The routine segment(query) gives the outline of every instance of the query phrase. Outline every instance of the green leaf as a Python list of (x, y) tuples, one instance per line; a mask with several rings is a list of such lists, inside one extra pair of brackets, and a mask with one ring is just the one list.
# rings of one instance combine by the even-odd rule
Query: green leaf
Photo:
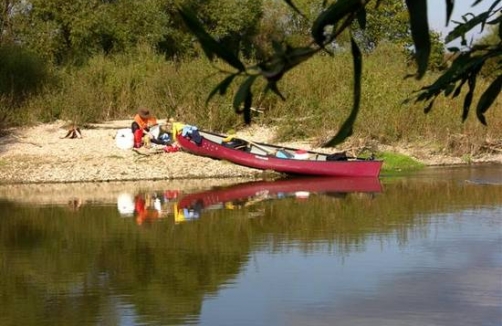
[(272, 48), (274, 49), (275, 53), (282, 54), (284, 51), (282, 44), (276, 40), (272, 40)]
[(353, 107), (349, 116), (342, 125), (342, 126), (336, 135), (322, 147), (333, 147), (343, 142), (346, 138), (350, 137), (353, 133), (353, 126), (355, 122), (360, 108), (361, 92), (362, 61), (362, 57), (361, 52), (355, 40), (351, 36), (351, 47), (353, 59), (354, 69), (354, 85), (353, 94), (354, 98), (353, 103)]
[(428, 89), (427, 90), (423, 92), (417, 96), (416, 102), (427, 101), (436, 96), (439, 94), (439, 90), (435, 91)]
[(291, 0), (282, 0), (285, 2), (296, 12), (303, 17), (305, 17), (303, 13), (297, 8)]
[(444, 96), (447, 97), (453, 92), (455, 88), (455, 84), (450, 84), (446, 86), (444, 90)]
[(365, 8), (363, 7), (362, 9), (357, 12), (357, 18), (359, 25), (360, 26), (362, 30), (364, 30), (366, 29), (367, 19), (367, 14)]
[(270, 82), (276, 82), (280, 80), (286, 72), (290, 70), (301, 63), (307, 60), (315, 54), (317, 50), (307, 47), (303, 47), (295, 48), (287, 47), (286, 50), (279, 54), (272, 60), (269, 62), (263, 62), (258, 65), (260, 69), (260, 73)]
[(253, 97), (252, 92), (249, 92), (246, 97), (244, 103), (244, 107), (243, 111), (244, 121), (246, 124), (250, 124), (251, 122), (251, 111), (252, 99)]
[(288, 48), (287, 51), (285, 58), (285, 67), (287, 72), (289, 70), (312, 57), (316, 52), (317, 51), (309, 47), (299, 47), (297, 48)]
[(502, 89), (502, 75), (499, 75), (485, 91), (481, 96), (477, 106), (476, 113), (479, 121), (485, 125), (486, 125), (486, 120), (484, 116), (486, 112), (494, 102), (500, 93)]
[(284, 101), (286, 100), (285, 98), (279, 90), (277, 86), (277, 82), (275, 81), (269, 81), (266, 86), (265, 89), (265, 93), (269, 91), (269, 90), (275, 93), (280, 99)]
[(493, 1), (493, 2), (491, 6), (490, 5), (489, 11), (491, 11), (495, 9), (495, 7), (497, 7), (502, 0), (497, 0)]
[(431, 44), (429, 32), (429, 27), (427, 17), (427, 0), (406, 0), (406, 2), (410, 18), (410, 24), (412, 37), (415, 47), (415, 58), (418, 66), (417, 77), (418, 79), (422, 78), (426, 71), (428, 66), (428, 62), (431, 50)]
[(354, 14), (360, 9), (364, 8), (363, 2), (359, 0), (339, 0), (329, 6), (325, 11), (320, 14), (314, 22), (312, 26), (311, 34), (317, 44), (322, 47), (324, 46), (325, 36), (325, 28), (328, 26), (336, 26), (342, 19), (350, 14)]
[(485, 58), (479, 57), (471, 57), (469, 53), (462, 53), (453, 61), (449, 69), (444, 72), (433, 84), (429, 86), (424, 88), (428, 93), (433, 93), (438, 94), (450, 84), (455, 82), (461, 79), (466, 77), (470, 70), (479, 65), (481, 65)]
[(446, 0), (446, 22), (447, 26), (449, 21), (450, 21), (451, 17), (454, 7), (454, 0)]
[(498, 32), (499, 39), (501, 39), (502, 41), (502, 19), (500, 23), (499, 21)]
[(217, 56), (235, 68), (240, 71), (245, 71), (245, 67), (243, 63), (230, 51), (223, 46), (218, 42), (210, 35), (206, 31), (195, 15), (191, 10), (186, 7), (181, 7), (178, 11), (183, 20), (187, 26), (191, 31), (197, 38), (201, 45), (207, 57), (211, 60), (213, 59), (215, 54)]
[(434, 103), (434, 100), (430, 102), (427, 106), (427, 107), (424, 108), (424, 113), (427, 114), (431, 111)]
[(463, 109), (462, 116), (462, 123), (463, 121), (464, 123), (468, 116), (470, 108), (470, 104), (472, 103), (472, 93), (469, 92), (464, 99)]
[[(464, 37), (467, 32), (468, 32), (479, 24), (485, 21), (488, 17), (488, 12), (484, 12), (479, 15), (472, 18), (472, 19), (468, 20), (464, 23), (458, 25), (447, 35), (445, 39), (445, 43), (448, 43), (459, 37)], [(408, 0), (411, 1), (413, 0)]]
[(476, 86), (476, 74), (471, 74), (469, 77), (468, 82), (469, 90), (464, 99), (463, 110), (462, 119), (463, 123), (467, 118), (472, 102), (473, 97), (475, 88)]
[(246, 100), (251, 92), (251, 88), (258, 75), (254, 75), (250, 76), (242, 83), (234, 97), (233, 103), (233, 107), (236, 113), (241, 113), (242, 111), (240, 108), (241, 104), (246, 101)]
[[(490, 12), (494, 10), (499, 4), (502, 0), (495, 0), (489, 8), (488, 11)], [(500, 7), (499, 10), (497, 11), (500, 11)]]
[(220, 95), (222, 95), (226, 94), (226, 92), (229, 86), (237, 75), (238, 74), (232, 74), (228, 76), (213, 89), (209, 95), (206, 101), (206, 105), (208, 104), (211, 99), (218, 91)]
[(468, 78), (464, 78), (459, 85), (455, 90), (452, 96), (452, 98), (454, 98), (458, 97), (459, 94), (460, 96), (461, 89), (462, 89), (464, 85), (467, 81)]
[(502, 15), (500, 15), (494, 19), (487, 22), (487, 24), (491, 25), (495, 25), (501, 22), (502, 22)]

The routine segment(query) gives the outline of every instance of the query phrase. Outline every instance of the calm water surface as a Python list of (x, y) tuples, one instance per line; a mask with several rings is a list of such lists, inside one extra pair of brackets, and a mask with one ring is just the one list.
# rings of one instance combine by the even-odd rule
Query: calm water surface
[[(181, 191), (165, 183), (162, 187), (154, 183), (132, 192), (125, 189), (112, 196), (94, 188), (92, 200), (79, 198), (67, 190), (61, 193), (9, 188), (0, 195), (0, 325), (371, 325), (383, 326), (404, 325), (465, 325), (502, 326), (502, 165), (466, 168), (435, 168), (404, 176), (384, 176), (378, 180), (344, 180), (328, 183), (318, 179), (244, 183), (230, 186)], [(63, 203), (51, 202), (50, 197), (64, 197)]]

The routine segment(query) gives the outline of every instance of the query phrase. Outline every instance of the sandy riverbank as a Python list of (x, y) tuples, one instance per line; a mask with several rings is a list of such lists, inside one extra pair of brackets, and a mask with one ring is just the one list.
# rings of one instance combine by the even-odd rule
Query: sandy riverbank
[[(63, 122), (59, 122), (12, 130), (10, 134), (0, 137), (0, 184), (41, 183), (73, 183), (109, 181), (166, 180), (182, 180), (234, 178), (262, 178), (262, 171), (239, 166), (226, 162), (195, 156), (184, 152), (166, 153), (160, 151), (156, 154), (143, 155), (131, 150), (122, 150), (117, 147), (114, 139), (118, 128), (128, 126), (129, 121), (115, 121), (89, 129), (82, 129), (83, 138), (79, 139), (60, 139), (66, 135)], [(379, 150), (392, 151), (409, 155), (428, 165), (466, 164), (461, 158), (436, 155), (424, 148), (401, 148), (386, 146), (379, 146)], [(274, 138), (273, 130), (254, 125), (237, 133), (241, 137), (263, 142), (271, 142)], [(472, 162), (502, 162), (502, 154), (488, 155), (472, 158)], [(309, 142), (282, 144), (314, 150)], [(333, 149), (327, 151), (332, 153)]]

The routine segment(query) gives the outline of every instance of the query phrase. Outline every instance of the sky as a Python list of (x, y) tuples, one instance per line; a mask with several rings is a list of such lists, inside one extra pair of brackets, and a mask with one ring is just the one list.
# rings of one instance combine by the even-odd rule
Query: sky
[[(449, 25), (445, 27), (446, 17), (446, 9), (445, 0), (428, 0), (428, 11), (430, 28), (441, 33), (444, 38), (456, 25), (450, 21)], [(462, 21), (462, 16), (467, 13), (471, 12), (472, 13), (477, 14), (488, 9), (493, 2), (493, 0), (484, 0), (473, 8), (472, 5), (476, 0), (456, 0), (452, 16), (452, 20), (457, 21)], [(475, 38), (480, 37), (480, 28), (475, 28), (469, 35)]]

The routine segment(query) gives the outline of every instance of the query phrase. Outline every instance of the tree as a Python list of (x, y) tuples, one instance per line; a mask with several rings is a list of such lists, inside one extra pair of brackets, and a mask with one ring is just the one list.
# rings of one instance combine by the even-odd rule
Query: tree
[[(236, 55), (211, 36), (195, 14), (187, 7), (181, 7), (179, 12), (186, 24), (198, 39), (207, 56), (211, 59), (219, 58), (232, 67), (232, 71), (226, 72), (227, 76), (219, 83), (209, 95), (208, 100), (218, 93), (222, 95), (226, 93), (229, 86), (239, 75), (246, 77), (234, 95), (233, 104), (236, 113), (242, 114), (246, 123), (252, 122), (250, 112), (253, 99), (252, 86), (259, 77), (264, 78), (266, 82), (265, 92), (271, 91), (283, 99), (277, 84), (286, 73), (300, 64), (321, 53), (333, 54), (329, 47), (348, 31), (353, 61), (354, 84), (353, 89), (353, 104), (351, 112), (336, 135), (327, 142), (324, 146), (334, 146), (342, 142), (353, 133), (353, 126), (359, 112), (361, 92), (362, 54), (354, 26), (358, 26), (362, 30), (367, 30), (369, 17), (367, 9), (371, 3), (377, 7), (392, 1), (378, 0), (339, 0), (328, 3), (323, 1), (326, 5), (314, 20), (310, 29), (311, 40), (303, 45), (292, 45), (282, 41), (273, 41), (273, 53), (256, 64), (247, 67)], [(498, 27), (501, 34), (502, 17), (496, 14), (501, 10), (501, 0), (493, 0), (488, 10), (478, 15), (466, 14), (463, 22), (458, 22), (456, 27), (446, 37), (447, 43), (455, 39), (461, 39), (464, 48), (448, 48), (458, 55), (449, 68), (432, 84), (422, 88), (413, 99), (426, 104), (425, 113), (430, 111), (436, 98), (442, 94), (453, 97), (458, 97), (466, 83), (469, 88), (464, 100), (462, 119), (466, 119), (470, 110), (477, 77), (484, 64), (491, 58), (500, 58), (502, 54), (502, 44), (490, 45), (469, 45), (465, 40), (465, 34), (475, 27), (490, 24)], [(421, 79), (428, 69), (432, 46), (427, 13), (427, 0), (405, 0), (409, 18), (409, 27), (414, 45), (413, 53), (417, 68), (414, 78)], [(477, 118), (481, 123), (486, 124), (484, 115), (501, 91), (502, 83), (502, 76), (498, 76), (484, 91), (476, 107)], [(455, 0), (445, 0), (447, 18), (449, 22), (455, 4)], [(293, 0), (282, 0), (298, 15), (305, 16)], [(473, 5), (477, 5), (484, 0), (474, 0)]]
[[(502, 33), (498, 26), (489, 25), (487, 31), (482, 38), (476, 41), (476, 45), (483, 45), (491, 47), (496, 45), (502, 42)], [(500, 63), (500, 58), (494, 57), (487, 60), (483, 67), (481, 71), (482, 76), (489, 79), (495, 79), (502, 74), (502, 66)]]
[(112, 54), (128, 52), (140, 44), (149, 46), (170, 57), (193, 53), (195, 48), (191, 36), (182, 22), (176, 9), (178, 4), (190, 6), (192, 10), (198, 12), (210, 32), (225, 46), (237, 49), (236, 53), (244, 51), (252, 52), (249, 45), (256, 34), (258, 22), (262, 14), (262, 0), (244, 0), (240, 1), (224, 0), (193, 1), (189, 0), (77, 0), (73, 1), (55, 0), (0, 0), (0, 41), (8, 37), (18, 44), (30, 49), (58, 64), (69, 63), (81, 63), (98, 53)]
[[(268, 34), (259, 36), (263, 38), (268, 38), (269, 42), (280, 40), (292, 46), (301, 46), (301, 44), (308, 44), (311, 39), (311, 24), (319, 14), (324, 10), (319, 0), (298, 0), (294, 2), (299, 11), (291, 11), (285, 2), (281, 0), (273, 0), (267, 2), (264, 8), (264, 15), (262, 22), (266, 27)], [(379, 43), (383, 41), (388, 41), (401, 44), (403, 49), (412, 44), (411, 39), (411, 35), (408, 26), (408, 13), (402, 0), (389, 0), (377, 7), (370, 7), (367, 11), (367, 22), (366, 27), (363, 31), (355, 22), (351, 27), (356, 38), (364, 50), (371, 51)], [(350, 47), (350, 37), (349, 33), (342, 33), (335, 41), (337, 46), (346, 47)]]
[[(359, 24), (356, 23), (351, 26), (352, 29), (362, 34), (362, 37), (357, 38), (358, 43), (362, 43), (362, 48), (371, 48), (378, 45), (378, 43), (384, 40), (390, 41), (396, 43), (400, 43), (403, 47), (406, 46), (411, 45), (411, 36), (408, 24), (408, 14), (404, 2), (400, 0), (388, 0), (379, 5), (374, 7), (372, 6), (366, 10), (367, 20), (366, 26), (364, 29), (359, 27)], [(356, 36), (359, 33), (355, 32)]]
[(12, 35), (11, 24), (12, 9), (13, 5), (11, 0), (3, 0), (0, 4), (0, 45), (4, 43), (4, 40), (9, 39), (10, 39)]
[(223, 46), (233, 51), (235, 56), (242, 52), (248, 58), (251, 54), (251, 50), (249, 46), (253, 37), (256, 35), (259, 21), (262, 15), (262, 0), (243, 0), (239, 1), (231, 0), (209, 0), (207, 1), (185, 1), (187, 8), (198, 13), (199, 17), (203, 22), (208, 31)]
[(77, 0), (73, 1), (55, 0), (32, 0), (19, 2), (16, 6), (15, 14), (11, 16), (14, 21), (16, 41), (24, 46), (35, 50), (39, 53), (57, 63), (82, 61), (97, 53), (120, 52), (132, 47), (141, 42), (155, 43), (160, 41), (166, 32), (167, 20), (156, 0), (135, 1), (131, 0), (110, 1), (92, 0)]

